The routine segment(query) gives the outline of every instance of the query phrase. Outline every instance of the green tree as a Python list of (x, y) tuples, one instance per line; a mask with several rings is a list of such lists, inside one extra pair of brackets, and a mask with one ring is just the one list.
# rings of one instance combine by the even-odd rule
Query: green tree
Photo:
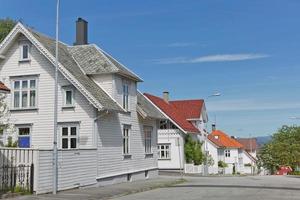
[(16, 23), (17, 22), (9, 18), (5, 18), (7, 19), (0, 19), (0, 42), (4, 41), (3, 40), (13, 28), (15, 25)]
[(300, 162), (300, 126), (284, 126), (278, 130), (272, 137), (271, 141), (262, 148), (258, 156), (259, 161), (258, 165), (268, 169), (272, 173), (274, 173), (278, 167), (283, 165), (290, 166), (295, 169), (299, 166)]
[(204, 158), (202, 150), (202, 143), (201, 143), (198, 141), (193, 140), (192, 136), (191, 135), (187, 135), (185, 139), (184, 150), (186, 163), (194, 163), (195, 165), (199, 165), (203, 163)]

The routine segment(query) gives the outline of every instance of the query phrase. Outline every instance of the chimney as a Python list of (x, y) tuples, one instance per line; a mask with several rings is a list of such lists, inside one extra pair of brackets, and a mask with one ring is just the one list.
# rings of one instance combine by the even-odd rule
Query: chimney
[(77, 22), (76, 20), (76, 43), (75, 41), (74, 45), (84, 45), (88, 44), (88, 22), (85, 20), (81, 18), (78, 18)]
[(168, 91), (164, 91), (163, 93), (163, 97), (164, 101), (168, 103), (169, 101), (169, 92)]
[(216, 124), (214, 122), (212, 125), (212, 131), (215, 131), (216, 129)]

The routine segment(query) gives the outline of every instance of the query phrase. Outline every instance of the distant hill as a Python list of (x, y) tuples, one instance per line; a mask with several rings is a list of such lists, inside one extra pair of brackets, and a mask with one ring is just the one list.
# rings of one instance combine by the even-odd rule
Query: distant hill
[(256, 137), (258, 145), (258, 147), (262, 147), (263, 145), (267, 143), (271, 140), (271, 136), (258, 136), (260, 137)]

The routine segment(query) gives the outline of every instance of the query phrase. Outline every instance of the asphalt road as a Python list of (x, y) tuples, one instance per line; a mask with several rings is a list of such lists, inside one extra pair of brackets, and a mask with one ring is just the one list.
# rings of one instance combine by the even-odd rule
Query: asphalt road
[(197, 200), (201, 199), (210, 200), (253, 200), (257, 199), (262, 200), (300, 200), (300, 177), (271, 176), (255, 176), (253, 177), (250, 176), (246, 177), (190, 177), (185, 179), (189, 180), (185, 183), (166, 188), (162, 188), (125, 196), (118, 198), (114, 200), (184, 200), (186, 199), (191, 200)]

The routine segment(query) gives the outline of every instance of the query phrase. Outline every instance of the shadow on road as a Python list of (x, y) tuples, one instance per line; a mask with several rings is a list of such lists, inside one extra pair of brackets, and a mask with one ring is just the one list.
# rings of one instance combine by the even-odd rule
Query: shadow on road
[(300, 188), (283, 187), (279, 187), (263, 186), (252, 186), (234, 185), (174, 185), (176, 186), (171, 186), (168, 188), (197, 188), (195, 187), (204, 188), (235, 188), (252, 189), (261, 189), (278, 190), (299, 190), (300, 192)]

